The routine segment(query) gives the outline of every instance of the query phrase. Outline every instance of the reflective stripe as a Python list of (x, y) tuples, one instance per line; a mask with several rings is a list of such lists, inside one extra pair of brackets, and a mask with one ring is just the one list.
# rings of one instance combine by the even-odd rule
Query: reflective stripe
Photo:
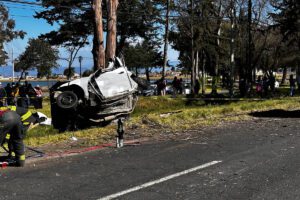
[(8, 106), (8, 108), (12, 111), (16, 111), (17, 109), (17, 107), (15, 106)]
[(21, 116), (21, 120), (22, 122), (28, 119), (32, 114), (29, 110), (27, 113)]
[(24, 122), (23, 125), (29, 125), (31, 123), (29, 122)]
[(21, 155), (19, 158), (19, 160), (24, 161), (25, 159), (25, 155)]
[(4, 107), (0, 107), (0, 110), (7, 110), (16, 111), (17, 109), (17, 107), (15, 106), (8, 106)]
[(4, 143), (3, 146), (7, 151), (8, 149), (8, 143)]
[(8, 132), (5, 138), (8, 140), (10, 139), (10, 134)]

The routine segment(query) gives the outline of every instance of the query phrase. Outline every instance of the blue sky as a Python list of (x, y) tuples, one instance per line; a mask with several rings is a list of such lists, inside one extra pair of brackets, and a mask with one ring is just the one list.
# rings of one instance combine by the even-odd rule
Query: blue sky
[[(19, 39), (15, 39), (14, 41), (7, 44), (5, 46), (6, 51), (10, 53), (11, 58), (12, 47), (14, 50), (14, 57), (16, 57), (25, 50), (29, 38), (37, 38), (40, 34), (49, 32), (49, 31), (57, 29), (59, 27), (56, 25), (52, 26), (48, 24), (45, 20), (39, 19), (34, 19), (33, 16), (36, 11), (41, 11), (41, 8), (38, 6), (30, 6), (18, 4), (8, 3), (3, 3), (8, 7), (11, 18), (15, 19), (16, 25), (16, 30), (24, 30), (27, 34), (23, 40)], [(78, 55), (85, 57), (82, 63), (83, 71), (86, 69), (91, 69), (93, 65), (91, 50), (93, 48), (90, 46), (86, 46), (81, 49)], [(169, 60), (174, 62), (178, 60), (178, 53), (169, 47)], [(0, 74), (5, 74), (6, 76), (11, 75), (11, 62), (8, 62), (8, 66), (4, 67), (4, 69), (1, 69)], [(67, 66), (67, 61), (59, 60), (60, 69), (52, 72), (57, 73), (61, 73)], [(60, 57), (67, 57), (67, 53), (62, 49), (60, 49)], [(73, 66), (76, 68), (76, 71), (79, 71), (79, 64), (76, 58), (76, 61)], [(28, 1), (36, 2), (32, 0), (28, 0)]]

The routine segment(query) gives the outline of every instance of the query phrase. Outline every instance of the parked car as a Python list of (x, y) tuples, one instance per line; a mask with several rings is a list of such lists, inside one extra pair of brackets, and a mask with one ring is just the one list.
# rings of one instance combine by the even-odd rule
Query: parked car
[(191, 82), (189, 81), (185, 81), (183, 84), (183, 93), (186, 95), (191, 94)]
[(157, 95), (157, 85), (153, 84), (150, 84), (147, 88), (141, 91), (142, 95), (145, 96), (152, 96)]
[(55, 128), (61, 131), (76, 129), (92, 125), (104, 125), (119, 117), (125, 117), (131, 113), (134, 109), (137, 101), (137, 91), (138, 85), (133, 74), (127, 70), (124, 63), (120, 58), (116, 58), (115, 61), (109, 62), (107, 69), (100, 69), (88, 77), (82, 78), (67, 82), (59, 82), (52, 87), (50, 96), (51, 104), (52, 123)]

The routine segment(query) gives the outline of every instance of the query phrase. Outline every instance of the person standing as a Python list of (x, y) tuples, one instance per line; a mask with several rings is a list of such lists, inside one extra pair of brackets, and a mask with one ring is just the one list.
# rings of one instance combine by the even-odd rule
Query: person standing
[(13, 99), (12, 92), (12, 88), (10, 84), (11, 83), (7, 83), (6, 88), (5, 86), (5, 90), (7, 95), (7, 105), (12, 105)]
[(199, 94), (200, 87), (200, 83), (198, 79), (198, 77), (195, 82), (194, 90), (194, 94), (197, 95)]
[(34, 88), (36, 93), (35, 106), (36, 109), (41, 109), (43, 108), (42, 104), (43, 98), (43, 93), (41, 87), (38, 85)]
[(295, 81), (292, 74), (291, 76), (290, 74), (290, 80), (289, 78), (290, 86), (290, 95), (291, 97), (294, 96), (295, 90), (295, 85), (296, 87), (295, 82)]
[(269, 79), (270, 87), (272, 95), (274, 95), (275, 91), (275, 84), (276, 80), (274, 75), (272, 73)]
[(166, 79), (163, 79), (162, 81), (162, 85), (161, 96), (166, 96), (166, 91), (167, 83)]
[(30, 95), (29, 97), (30, 84), (28, 84), (28, 81), (23, 82), (26, 84), (24, 84), (25, 92), (25, 99), (27, 107), (29, 107), (30, 103)]
[(166, 94), (166, 80), (163, 78), (162, 78), (158, 81), (157, 85), (157, 89), (158, 95), (165, 96)]
[(14, 161), (15, 159), (15, 166), (19, 167), (23, 167), (25, 164), (25, 147), (23, 142), (24, 136), (25, 135), (23, 125), (20, 116), (14, 111), (8, 109), (6, 110), (0, 110), (0, 143), (1, 145), (4, 141), (7, 134), (8, 133), (10, 133), (10, 138), (12, 146), (14, 150), (15, 156)]
[(5, 88), (3, 88), (1, 81), (0, 83), (0, 106), (3, 106), (7, 104), (6, 102), (7, 98), (7, 94)]
[(176, 98), (176, 96), (178, 92), (178, 86), (179, 82), (176, 76), (175, 76), (172, 82), (173, 94), (173, 98)]
[(182, 78), (180, 78), (178, 84), (178, 92), (179, 94), (183, 94), (184, 88), (184, 83)]
[(263, 94), (266, 98), (268, 95), (269, 81), (266, 75), (263, 77), (263, 85), (262, 83), (263, 87)]
[(19, 88), (19, 97), (17, 101), (17, 104), (18, 106), (28, 108), (28, 103), (26, 95), (26, 85), (25, 87), (24, 83), (21, 83), (20, 87)]
[(16, 85), (13, 85), (12, 91), (13, 101), (13, 105), (17, 105), (17, 101), (19, 97), (19, 83), (16, 83)]
[(259, 77), (258, 75), (258, 79), (256, 85), (256, 93), (261, 97), (263, 97), (263, 82), (260, 75)]
[(35, 105), (36, 92), (32, 85), (32, 84), (29, 83), (27, 87), (27, 91), (28, 99), (29, 103), (28, 101), (28, 105)]

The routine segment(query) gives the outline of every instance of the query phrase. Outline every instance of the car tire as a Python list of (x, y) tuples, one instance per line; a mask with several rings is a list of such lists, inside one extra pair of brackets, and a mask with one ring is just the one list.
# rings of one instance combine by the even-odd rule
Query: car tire
[(57, 106), (63, 109), (75, 109), (77, 107), (78, 103), (78, 98), (76, 94), (74, 92), (70, 91), (66, 91), (62, 92), (62, 93), (58, 95), (56, 102), (57, 102)]

